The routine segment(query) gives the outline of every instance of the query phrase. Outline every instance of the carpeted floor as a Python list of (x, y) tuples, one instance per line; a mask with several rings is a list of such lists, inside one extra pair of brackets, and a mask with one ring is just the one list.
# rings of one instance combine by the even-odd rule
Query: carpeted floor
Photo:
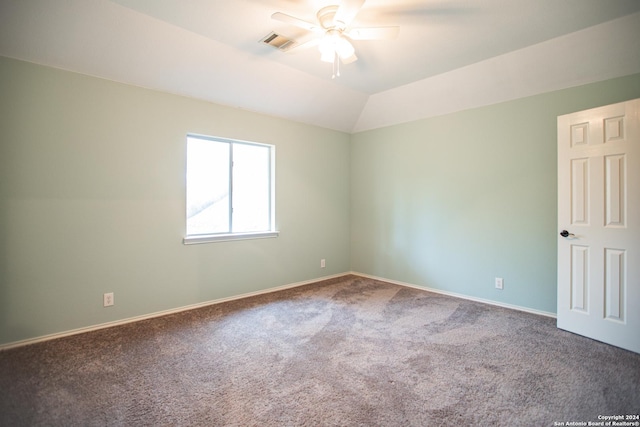
[(424, 426), (457, 425), (552, 426), (557, 423), (598, 421), (598, 416), (640, 414), (640, 355), (559, 330), (552, 319), (352, 276), (334, 280), (0, 352), (0, 426), (82, 426), (105, 425), (144, 426)]

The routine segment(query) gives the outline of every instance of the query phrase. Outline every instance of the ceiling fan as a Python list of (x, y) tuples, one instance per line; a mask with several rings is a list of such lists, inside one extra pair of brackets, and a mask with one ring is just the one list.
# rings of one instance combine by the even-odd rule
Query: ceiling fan
[(334, 69), (334, 77), (339, 74), (339, 63), (347, 64), (357, 60), (354, 47), (350, 41), (355, 40), (384, 40), (395, 39), (399, 32), (399, 27), (395, 26), (353, 28), (349, 26), (365, 2), (365, 0), (342, 0), (340, 4), (323, 7), (316, 14), (318, 23), (313, 23), (279, 12), (274, 13), (271, 17), (275, 20), (294, 25), (310, 32), (309, 36), (299, 41), (292, 49), (306, 48), (318, 45), (321, 55), (321, 61), (333, 63)]

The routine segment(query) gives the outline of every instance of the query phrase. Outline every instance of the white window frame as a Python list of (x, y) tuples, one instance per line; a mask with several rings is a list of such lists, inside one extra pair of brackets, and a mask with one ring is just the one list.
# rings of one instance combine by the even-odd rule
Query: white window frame
[[(233, 153), (233, 146), (238, 144), (255, 146), (268, 147), (270, 155), (269, 174), (269, 189), (270, 193), (269, 202), (269, 230), (265, 231), (247, 232), (227, 232), (208, 234), (187, 235), (186, 230), (187, 218), (185, 209), (185, 236), (182, 241), (186, 245), (225, 241), (272, 238), (278, 237), (280, 232), (276, 230), (275, 223), (275, 145), (255, 142), (196, 134), (189, 133), (186, 138), (193, 138), (231, 144), (231, 154), (229, 160), (230, 164), (229, 183), (230, 188), (229, 199), (229, 230), (231, 230), (233, 218)], [(186, 206), (186, 191), (187, 189), (185, 184), (185, 208)]]

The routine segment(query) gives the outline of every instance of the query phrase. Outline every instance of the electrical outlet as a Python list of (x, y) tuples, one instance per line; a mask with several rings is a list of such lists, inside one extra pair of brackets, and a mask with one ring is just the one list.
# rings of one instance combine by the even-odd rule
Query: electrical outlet
[(503, 288), (504, 282), (503, 278), (495, 278), (495, 288), (498, 289), (502, 290)]
[(103, 296), (103, 303), (104, 307), (113, 306), (114, 304), (114, 293), (112, 292), (110, 293), (105, 293)]
[(326, 264), (325, 259), (321, 259), (320, 263), (320, 267), (323, 268), (327, 267), (326, 266)]

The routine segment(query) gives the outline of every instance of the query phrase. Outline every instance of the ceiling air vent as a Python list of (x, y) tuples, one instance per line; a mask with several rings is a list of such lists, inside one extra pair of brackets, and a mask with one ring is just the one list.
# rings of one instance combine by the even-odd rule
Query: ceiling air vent
[(263, 43), (283, 51), (285, 51), (292, 47), (295, 43), (294, 41), (284, 36), (274, 33), (276, 32), (271, 32), (265, 37), (260, 41)]

